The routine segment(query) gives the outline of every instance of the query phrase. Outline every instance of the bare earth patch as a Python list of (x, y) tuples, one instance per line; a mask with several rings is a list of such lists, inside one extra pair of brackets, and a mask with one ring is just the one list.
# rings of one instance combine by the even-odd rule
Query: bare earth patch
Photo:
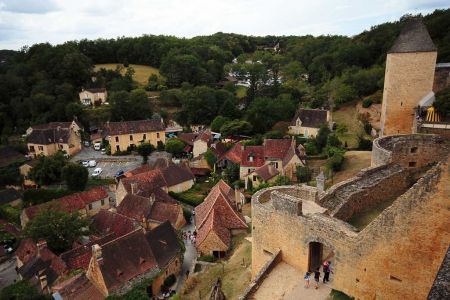
[(346, 151), (344, 158), (344, 162), (342, 168), (342, 170), (334, 174), (333, 184), (335, 184), (348, 179), (354, 176), (362, 169), (369, 167), (371, 163), (371, 151)]

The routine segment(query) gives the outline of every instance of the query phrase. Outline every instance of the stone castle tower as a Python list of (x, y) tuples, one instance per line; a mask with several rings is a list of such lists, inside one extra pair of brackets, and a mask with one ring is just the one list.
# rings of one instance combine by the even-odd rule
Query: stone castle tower
[(420, 19), (412, 19), (406, 24), (387, 55), (382, 106), (381, 117), (381, 135), (406, 134), (410, 134), (412, 131), (414, 116), (414, 110), (417, 106), (422, 98), (432, 91), (434, 78), (437, 50), (425, 26)]

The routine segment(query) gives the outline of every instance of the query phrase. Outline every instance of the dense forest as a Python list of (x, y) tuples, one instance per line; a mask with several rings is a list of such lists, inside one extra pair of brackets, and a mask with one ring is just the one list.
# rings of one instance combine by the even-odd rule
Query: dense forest
[[(31, 124), (70, 120), (76, 115), (87, 127), (92, 120), (86, 114), (86, 109), (79, 104), (78, 93), (83, 87), (107, 87), (110, 95), (111, 110), (109, 116), (112, 120), (123, 120), (137, 118), (150, 118), (155, 111), (146, 106), (146, 94), (132, 81), (133, 69), (128, 69), (125, 73), (118, 70), (101, 70), (94, 73), (94, 64), (104, 63), (141, 64), (148, 65), (159, 69), (161, 76), (150, 76), (147, 90), (161, 91), (161, 104), (169, 106), (178, 106), (181, 112), (175, 117), (183, 125), (195, 124), (230, 123), (228, 127), (258, 133), (268, 132), (278, 121), (285, 121), (291, 118), (300, 102), (310, 107), (334, 106), (369, 95), (380, 98), (383, 81), (385, 56), (404, 23), (413, 16), (405, 16), (396, 22), (380, 24), (353, 37), (339, 36), (273, 36), (257, 37), (223, 33), (186, 39), (169, 36), (146, 35), (134, 38), (127, 38), (70, 41), (56, 46), (45, 43), (25, 47), (19, 51), (0, 50), (0, 128), (1, 142), (6, 143), (8, 136), (21, 133)], [(438, 48), (438, 62), (450, 62), (450, 10), (437, 10), (422, 18)], [(249, 85), (245, 97), (237, 97), (237, 88), (230, 84), (222, 84), (229, 71), (240, 79), (248, 81)], [(278, 43), (279, 50), (271, 50)]]

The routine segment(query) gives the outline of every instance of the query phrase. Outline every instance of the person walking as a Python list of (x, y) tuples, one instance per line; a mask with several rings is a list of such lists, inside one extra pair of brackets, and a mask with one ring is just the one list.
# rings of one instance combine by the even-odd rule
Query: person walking
[(327, 261), (325, 261), (322, 266), (323, 272), (324, 272), (323, 283), (325, 283), (329, 281), (329, 266)]
[(318, 289), (318, 285), (320, 280), (320, 270), (318, 267), (314, 272), (315, 285), (315, 289)]
[(311, 273), (308, 271), (307, 271), (304, 277), (305, 283), (305, 288), (309, 288), (310, 286), (310, 281)]

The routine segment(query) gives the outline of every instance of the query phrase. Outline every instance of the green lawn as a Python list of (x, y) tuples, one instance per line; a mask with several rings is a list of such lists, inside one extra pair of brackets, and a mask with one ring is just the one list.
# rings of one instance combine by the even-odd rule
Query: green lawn
[(188, 205), (196, 206), (203, 202), (204, 198), (206, 197), (213, 186), (213, 184), (210, 180), (209, 182), (199, 180), (195, 183), (193, 187), (187, 191), (180, 193), (174, 193), (170, 192), (171, 195), (177, 200), (183, 203), (190, 204)]
[[(153, 74), (159, 75), (159, 70), (150, 66), (130, 64), (129, 66), (133, 68), (135, 71), (135, 75), (134, 73), (133, 79), (137, 82), (142, 86), (144, 86), (147, 84), (149, 76)], [(115, 70), (117, 65), (119, 65), (123, 67), (122, 74), (125, 74), (126, 70), (126, 68), (122, 65), (124, 64), (118, 64), (113, 63), (109, 64), (99, 64), (95, 65), (95, 69), (94, 70), (96, 71), (102, 68)]]
[(338, 124), (346, 124), (348, 131), (344, 134), (339, 135), (340, 140), (344, 143), (347, 142), (348, 148), (356, 148), (358, 145), (357, 136), (359, 132), (364, 132), (361, 124), (358, 120), (358, 115), (355, 104), (351, 103), (341, 107), (336, 111), (332, 112), (332, 120)]

